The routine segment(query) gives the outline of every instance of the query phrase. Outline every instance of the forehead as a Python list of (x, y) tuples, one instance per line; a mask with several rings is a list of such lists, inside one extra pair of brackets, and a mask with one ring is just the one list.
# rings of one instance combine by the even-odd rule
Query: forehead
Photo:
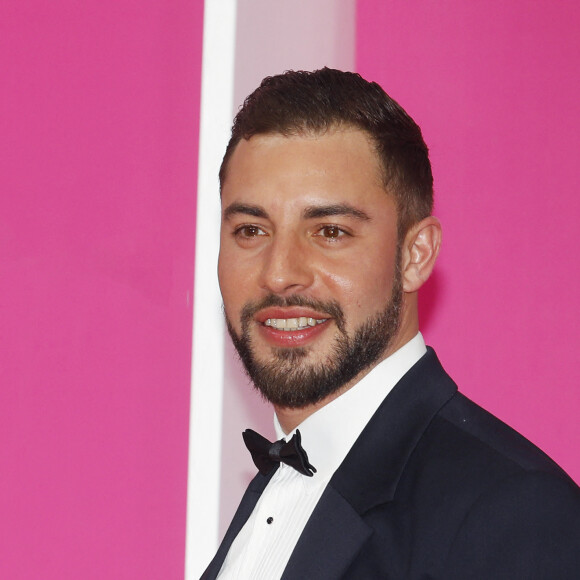
[(243, 201), (237, 198), (254, 197), (273, 202), (277, 199), (286, 203), (300, 200), (307, 204), (309, 198), (331, 198), (335, 201), (354, 203), (379, 195), (387, 197), (381, 177), (382, 173), (379, 158), (368, 134), (360, 129), (346, 128), (330, 130), (322, 134), (311, 134), (286, 136), (279, 134), (256, 135), (249, 139), (240, 141), (230, 158), (222, 190), (222, 202), (224, 206), (235, 201)]

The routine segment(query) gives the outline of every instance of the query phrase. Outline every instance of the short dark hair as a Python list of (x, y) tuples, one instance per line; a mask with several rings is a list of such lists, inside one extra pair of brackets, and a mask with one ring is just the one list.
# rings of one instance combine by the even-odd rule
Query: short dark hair
[(315, 71), (288, 71), (282, 74), (265, 78), (257, 89), (247, 97), (234, 120), (231, 137), (222, 162), (219, 175), (222, 187), (225, 179), (229, 160), (239, 142), (258, 134), (280, 134), (288, 136), (323, 132), (338, 127), (351, 127), (365, 131), (374, 145), (383, 169), (382, 176), (386, 191), (393, 195), (397, 205), (399, 238), (402, 239), (411, 226), (431, 214), (433, 203), (433, 178), (426, 145), (419, 127), (397, 102), (392, 99), (377, 83), (367, 81), (356, 73), (325, 68)]

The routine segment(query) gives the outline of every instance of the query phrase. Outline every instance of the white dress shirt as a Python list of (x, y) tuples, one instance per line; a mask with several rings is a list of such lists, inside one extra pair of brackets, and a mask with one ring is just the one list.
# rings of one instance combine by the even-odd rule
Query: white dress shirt
[[(297, 427), (302, 435), (302, 446), (307, 452), (309, 461), (318, 471), (311, 477), (302, 475), (290, 466), (281, 464), (266, 487), (248, 520), (232, 544), (218, 576), (219, 580), (275, 580), (281, 577), (293, 550), (305, 526), (330, 479), (342, 462), (358, 437), (384, 399), (399, 380), (427, 351), (422, 335), (418, 333), (413, 339), (375, 367), (352, 388), (311, 415)], [(295, 431), (285, 434), (275, 416), (274, 422), (277, 438), (290, 439)]]

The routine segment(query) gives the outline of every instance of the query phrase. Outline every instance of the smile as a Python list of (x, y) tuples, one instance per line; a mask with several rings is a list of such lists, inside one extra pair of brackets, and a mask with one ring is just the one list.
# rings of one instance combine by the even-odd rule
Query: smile
[(290, 318), (286, 319), (272, 318), (268, 318), (264, 323), (264, 325), (278, 330), (287, 331), (292, 331), (301, 330), (321, 324), (327, 321), (329, 319), (315, 319), (311, 317), (301, 317), (297, 318)]

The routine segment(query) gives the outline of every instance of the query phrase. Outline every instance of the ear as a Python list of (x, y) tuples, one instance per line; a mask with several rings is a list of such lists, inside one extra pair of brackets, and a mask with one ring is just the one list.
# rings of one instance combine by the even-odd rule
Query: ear
[(441, 244), (442, 230), (439, 220), (433, 216), (429, 216), (411, 227), (405, 237), (402, 248), (402, 270), (403, 290), (408, 293), (416, 292), (427, 280), (431, 274), (437, 258)]

